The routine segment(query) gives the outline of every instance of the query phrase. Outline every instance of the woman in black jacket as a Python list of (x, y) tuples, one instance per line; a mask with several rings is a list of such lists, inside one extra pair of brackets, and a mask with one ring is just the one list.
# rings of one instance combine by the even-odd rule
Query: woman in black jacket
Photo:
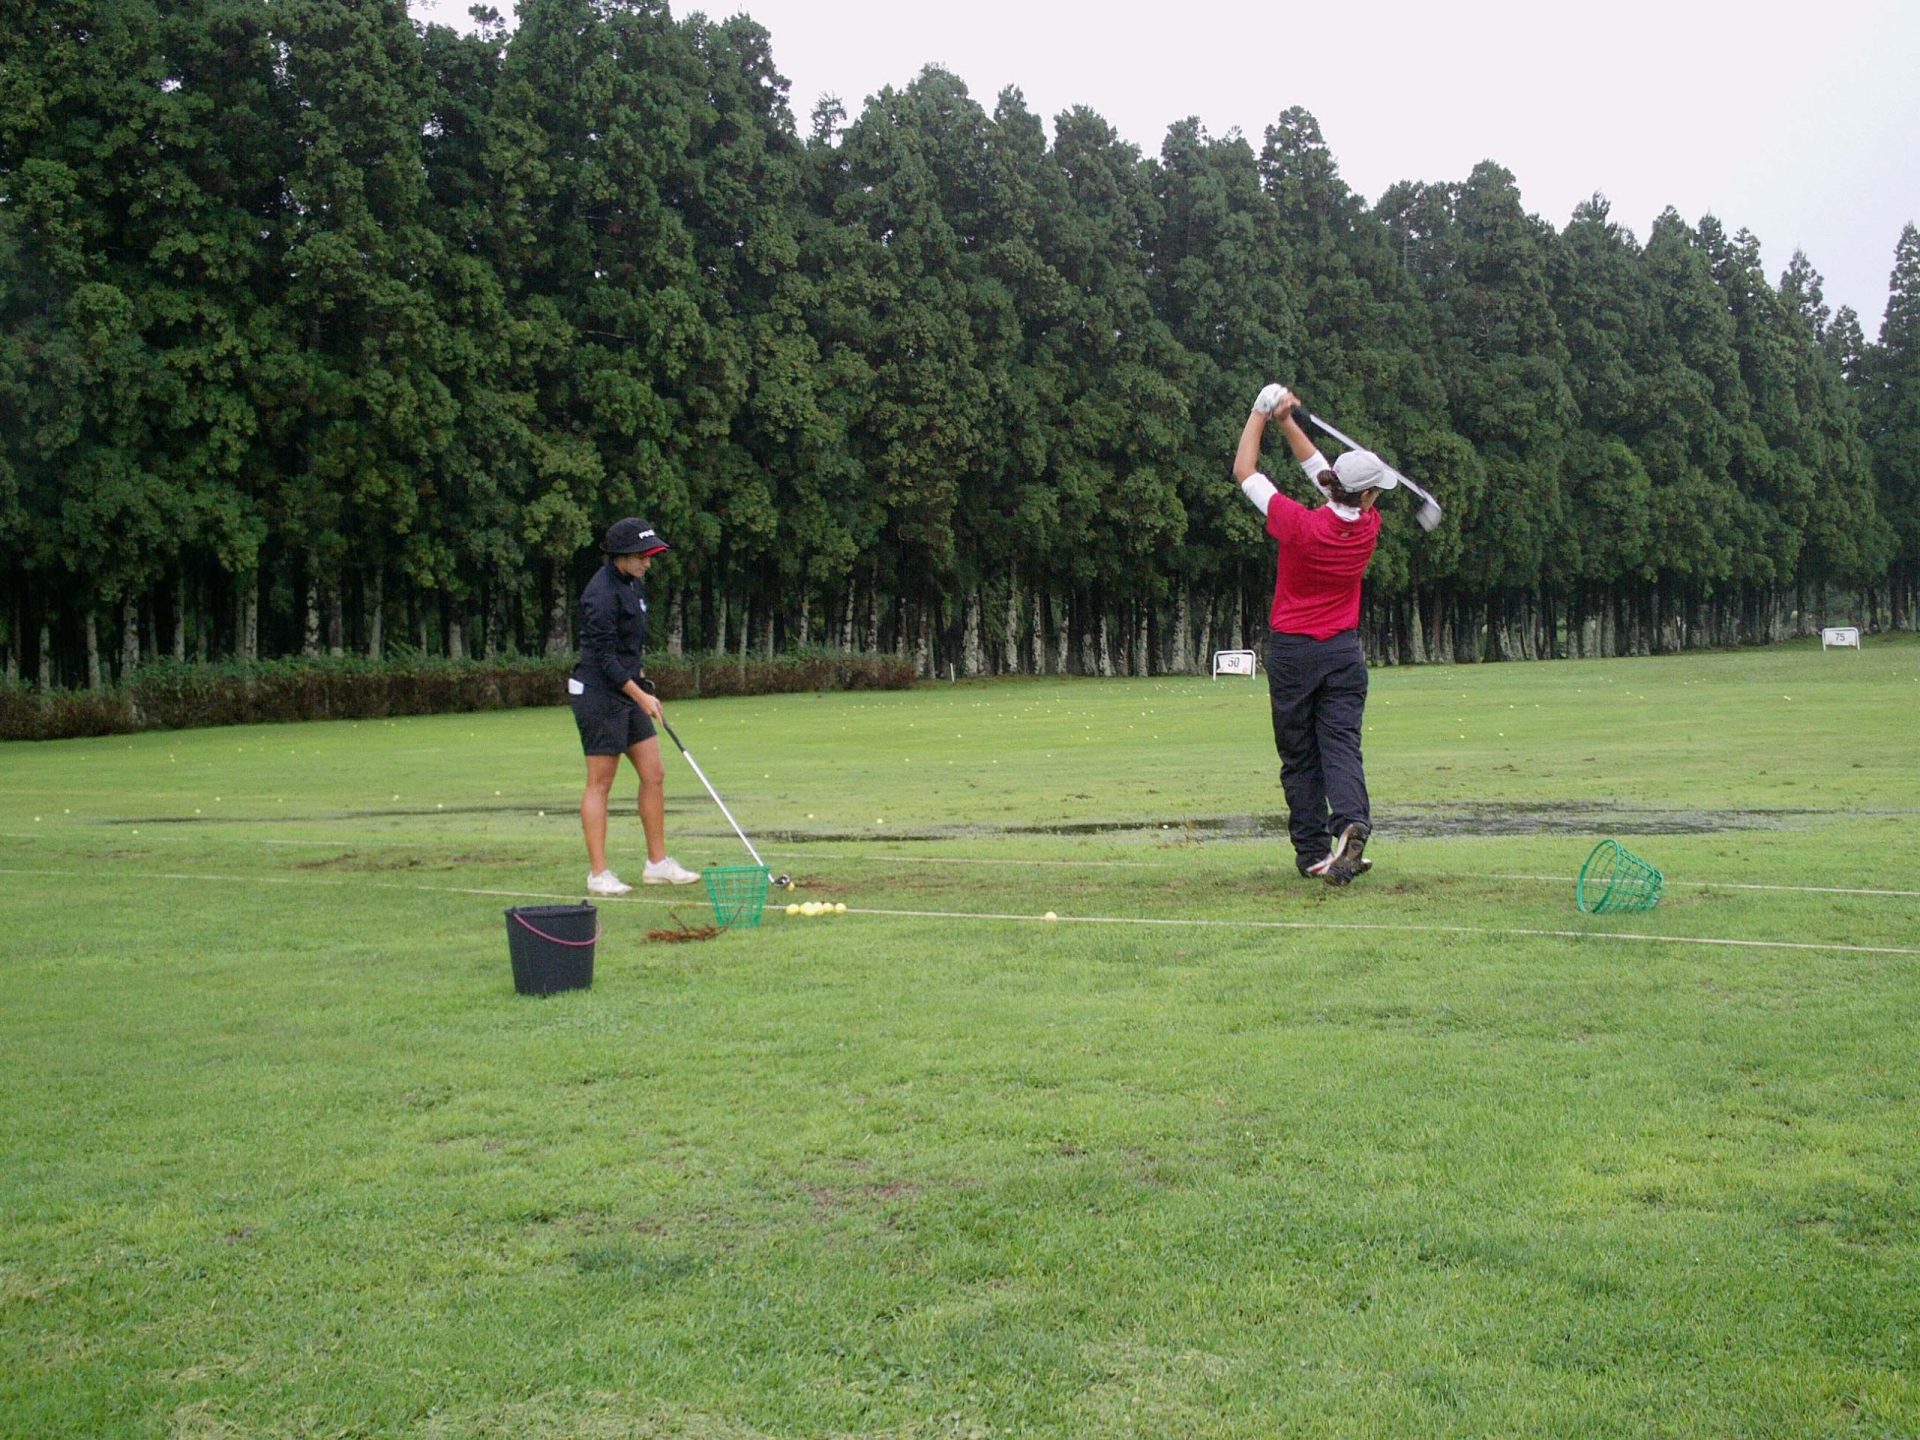
[(606, 839), (609, 796), (623, 753), (632, 762), (640, 781), (638, 804), (649, 856), (642, 879), (648, 884), (689, 884), (701, 878), (667, 855), (664, 834), (664, 771), (655, 724), (662, 711), (658, 699), (641, 687), (647, 631), (647, 604), (642, 581), (655, 556), (670, 548), (646, 521), (630, 516), (609, 527), (602, 545), (608, 561), (589, 581), (581, 596), (581, 657), (567, 685), (586, 760), (587, 776), (580, 812), (590, 864), (587, 888), (591, 895), (622, 895), (632, 891), (606, 864)]

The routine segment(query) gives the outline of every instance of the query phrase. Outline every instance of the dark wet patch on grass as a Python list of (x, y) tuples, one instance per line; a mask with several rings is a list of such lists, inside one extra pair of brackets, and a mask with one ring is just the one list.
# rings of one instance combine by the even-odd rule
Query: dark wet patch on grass
[[(1396, 807), (1375, 813), (1376, 835), (1389, 838), (1446, 838), (1468, 836), (1589, 835), (1602, 832), (1622, 834), (1698, 834), (1780, 828), (1790, 820), (1823, 812), (1807, 808), (1739, 809), (1649, 808), (1567, 802), (1554, 804), (1458, 803), (1440, 807)], [(1277, 839), (1288, 836), (1286, 813), (1190, 817), (1156, 821), (1082, 822), (1005, 828), (1007, 834), (1094, 835), (1143, 832), (1199, 838)]]
[(524, 863), (524, 855), (503, 853), (468, 853), (449, 855), (396, 854), (392, 853), (370, 855), (349, 851), (337, 855), (297, 862), (291, 868), (302, 871), (329, 871), (340, 870), (385, 872), (446, 871), (472, 866), (509, 866)]
[[(1388, 839), (1537, 836), (1648, 835), (1687, 835), (1787, 828), (1795, 819), (1839, 812), (1810, 808), (1726, 809), (1629, 807), (1583, 802), (1514, 804), (1465, 802), (1433, 807), (1396, 807), (1375, 812), (1375, 836)], [(764, 841), (779, 844), (928, 842), (1009, 837), (1064, 837), (1143, 836), (1167, 845), (1216, 840), (1284, 840), (1289, 837), (1286, 812), (1015, 824), (972, 823), (951, 825), (891, 826), (884, 830), (763, 830)]]

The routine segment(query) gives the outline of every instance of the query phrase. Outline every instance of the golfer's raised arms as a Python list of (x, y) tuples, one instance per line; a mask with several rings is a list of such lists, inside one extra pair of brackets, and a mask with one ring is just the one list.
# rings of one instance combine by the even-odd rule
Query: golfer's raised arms
[(1304, 467), (1311, 478), (1320, 471), (1326, 468), (1327, 463), (1315, 444), (1307, 435), (1298, 422), (1294, 412), (1298, 402), (1296, 397), (1289, 395), (1286, 404), (1275, 411), (1294, 459)]
[(1237, 447), (1233, 471), (1235, 481), (1259, 514), (1265, 517), (1278, 489), (1259, 468), (1259, 452), (1266, 424), (1271, 419), (1279, 419), (1295, 459), (1301, 463), (1308, 477), (1317, 481), (1319, 473), (1330, 467), (1292, 416), (1297, 400), (1285, 386), (1270, 383), (1257, 396)]

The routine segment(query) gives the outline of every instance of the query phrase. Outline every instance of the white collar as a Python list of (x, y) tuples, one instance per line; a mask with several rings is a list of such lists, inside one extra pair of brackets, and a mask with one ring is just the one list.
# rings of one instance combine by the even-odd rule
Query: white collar
[(1328, 499), (1328, 507), (1342, 520), (1349, 523), (1357, 522), (1361, 518), (1362, 512), (1359, 508), (1349, 506)]

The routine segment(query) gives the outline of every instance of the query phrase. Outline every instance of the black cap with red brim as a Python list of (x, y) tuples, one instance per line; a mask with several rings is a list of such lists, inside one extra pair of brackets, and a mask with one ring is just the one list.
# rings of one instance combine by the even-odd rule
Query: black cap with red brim
[(610, 556), (633, 554), (648, 556), (664, 552), (670, 548), (648, 521), (637, 517), (626, 517), (615, 522), (604, 535), (602, 550)]

